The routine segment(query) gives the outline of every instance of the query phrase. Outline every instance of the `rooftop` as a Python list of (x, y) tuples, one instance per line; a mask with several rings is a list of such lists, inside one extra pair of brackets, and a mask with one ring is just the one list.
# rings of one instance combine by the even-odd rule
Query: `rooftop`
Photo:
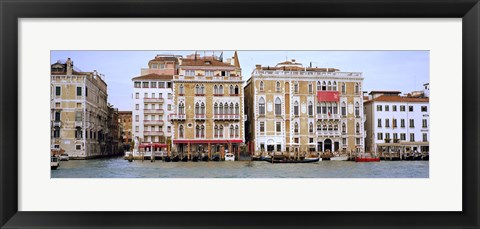
[(171, 75), (161, 75), (153, 73), (149, 74), (138, 76), (131, 79), (134, 80), (172, 80), (173, 78), (173, 76)]
[(386, 95), (382, 95), (378, 97), (367, 101), (364, 103), (377, 102), (429, 102), (429, 98), (418, 98), (414, 97), (396, 96)]

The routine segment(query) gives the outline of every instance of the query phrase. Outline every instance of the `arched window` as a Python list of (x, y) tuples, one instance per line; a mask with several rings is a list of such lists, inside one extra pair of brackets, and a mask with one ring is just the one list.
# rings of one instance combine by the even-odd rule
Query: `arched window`
[(275, 101), (275, 114), (277, 115), (281, 115), (281, 102), (280, 98), (277, 97)]
[(298, 82), (294, 82), (294, 92), (297, 93), (299, 92), (299, 89)]
[(313, 112), (314, 114), (313, 109), (313, 104), (310, 100), (308, 107), (308, 112), (309, 116), (313, 116)]
[(239, 95), (239, 88), (237, 84), (235, 87), (235, 89), (234, 94), (237, 95)]
[(338, 124), (336, 121), (334, 125), (334, 130), (337, 131), (338, 131)]
[(183, 84), (180, 84), (179, 89), (179, 94), (182, 95), (184, 94), (184, 88)]
[(317, 102), (317, 109), (316, 107), (317, 111), (317, 114), (321, 114), (321, 103), (319, 102)]
[(239, 105), (237, 102), (235, 105), (235, 114), (238, 115), (239, 115)]
[(178, 113), (183, 115), (184, 113), (185, 115), (185, 110), (184, 103), (182, 102), (180, 102), (178, 109)]
[(235, 135), (238, 139), (239, 135), (240, 137), (239, 132), (239, 127), (237, 124), (235, 127)]
[(342, 123), (342, 133), (345, 134), (346, 132), (346, 127), (345, 123)]
[(265, 101), (263, 97), (262, 96), (259, 100), (259, 114), (261, 115), (265, 115)]
[(360, 125), (357, 121), (356, 126), (356, 133), (359, 134), (360, 132)]
[(225, 102), (224, 107), (224, 114), (227, 115), (229, 114), (229, 110), (228, 103)]
[(184, 129), (183, 125), (180, 125), (179, 128), (179, 138), (184, 138)]
[(196, 125), (196, 138), (200, 138), (200, 126), (198, 125)]
[(355, 83), (355, 87), (354, 91), (355, 89), (355, 94), (359, 94), (359, 84), (357, 83)]
[(298, 126), (299, 128), (297, 121), (294, 125), (294, 132), (297, 133), (299, 132)]
[(322, 83), (322, 91), (326, 91), (327, 87), (326, 88), (326, 83), (324, 80)]
[(342, 102), (341, 109), (341, 114), (342, 116), (346, 116), (346, 103), (344, 102)]
[(333, 103), (332, 107), (333, 105), (333, 114), (338, 114), (338, 104), (336, 102), (334, 103)]
[(229, 92), (232, 96), (235, 92), (234, 91), (234, 89), (233, 85), (230, 85), (230, 92)]
[(218, 93), (218, 89), (217, 85), (214, 85), (214, 94), (220, 94)]
[(322, 114), (327, 114), (327, 110), (326, 107), (327, 107), (326, 103), (322, 103)]
[(214, 115), (218, 115), (218, 105), (215, 101), (214, 108)]
[(200, 106), (198, 102), (195, 104), (195, 114), (200, 114)]
[(230, 127), (230, 138), (234, 138), (234, 127), (232, 124)]
[(276, 84), (276, 91), (279, 92), (281, 91), (281, 86), (280, 82), (277, 81)]
[(232, 115), (234, 114), (234, 105), (232, 102), (230, 105), (230, 110), (229, 114)]
[(264, 85), (263, 81), (260, 81), (260, 91), (263, 91), (264, 89)]
[(198, 84), (197, 84), (195, 88), (195, 94), (200, 94), (200, 88)]
[(312, 133), (313, 133), (313, 124), (314, 123), (310, 122), (309, 127), (309, 132)]
[(333, 83), (333, 89), (332, 87), (333, 91), (337, 91), (337, 84), (335, 80)]
[(359, 117), (360, 115), (360, 109), (359, 104), (360, 103), (356, 102), (355, 107), (355, 116)]
[(223, 105), (224, 104), (220, 103), (219, 108), (219, 114), (223, 115), (224, 114), (223, 111)]
[(205, 136), (205, 126), (203, 125), (201, 125), (201, 138), (204, 138)]
[(329, 122), (328, 129), (330, 131), (334, 130), (333, 129), (333, 126), (331, 122)]
[(341, 92), (342, 94), (346, 94), (346, 84), (344, 83), (342, 83), (341, 88)]
[(329, 80), (327, 90), (330, 91), (332, 90), (331, 83)]
[(332, 103), (328, 103), (327, 106), (327, 113), (328, 115), (332, 115), (333, 113), (333, 109), (332, 111), (333, 107), (333, 104)]
[(205, 115), (205, 105), (202, 101), (201, 105), (201, 109), (200, 114)]
[(317, 122), (317, 131), (321, 131), (321, 122)]
[(223, 125), (220, 125), (219, 130), (219, 134), (220, 138), (223, 138), (224, 130)]
[(299, 105), (298, 101), (295, 101), (294, 106), (294, 114), (295, 116), (299, 116)]
[(214, 137), (217, 138), (218, 138), (218, 127), (216, 124), (214, 127)]

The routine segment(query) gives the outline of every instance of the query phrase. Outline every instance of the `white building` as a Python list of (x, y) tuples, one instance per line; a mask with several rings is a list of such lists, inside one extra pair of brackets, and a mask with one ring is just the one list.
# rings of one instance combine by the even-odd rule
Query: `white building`
[(171, 125), (168, 119), (168, 117), (172, 110), (172, 76), (153, 74), (136, 77), (132, 79), (134, 83), (132, 120), (132, 128), (134, 139), (138, 137), (140, 143), (144, 143), (144, 145), (148, 145), (152, 143), (154, 148), (166, 150), (167, 144), (167, 140), (171, 138)]
[(399, 91), (373, 91), (369, 93), (369, 99), (364, 102), (364, 106), (366, 118), (365, 126), (367, 135), (366, 142), (366, 146), (367, 152), (377, 152), (380, 150), (384, 150), (386, 146), (396, 146), (404, 152), (429, 152), (429, 98), (423, 94), (415, 97), (410, 94), (409, 96), (401, 96)]

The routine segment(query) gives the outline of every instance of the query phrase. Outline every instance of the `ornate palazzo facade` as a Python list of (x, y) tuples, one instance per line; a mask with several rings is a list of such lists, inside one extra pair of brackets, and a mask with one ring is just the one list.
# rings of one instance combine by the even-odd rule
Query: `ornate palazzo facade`
[(245, 106), (248, 119), (245, 132), (248, 133), (246, 140), (250, 152), (336, 152), (343, 153), (364, 151), (364, 124), (362, 86), (363, 80), (362, 73), (356, 72), (345, 72), (332, 68), (320, 68), (304, 67), (294, 60), (280, 63), (273, 67), (264, 67), (257, 65), (245, 87)]
[(173, 150), (190, 156), (194, 153), (207, 154), (212, 158), (212, 154), (217, 154), (222, 158), (227, 150), (235, 154), (239, 152), (240, 143), (244, 142), (244, 125), (243, 94), (241, 70), (236, 51), (234, 57), (224, 60), (215, 56), (201, 56), (197, 54), (193, 54), (181, 59), (178, 71), (173, 80), (173, 87), (175, 114), (170, 115), (170, 119), (173, 124)]

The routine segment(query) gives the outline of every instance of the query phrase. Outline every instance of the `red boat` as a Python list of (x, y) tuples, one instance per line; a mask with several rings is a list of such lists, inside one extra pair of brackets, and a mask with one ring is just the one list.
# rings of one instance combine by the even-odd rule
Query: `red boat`
[(379, 162), (380, 160), (380, 158), (364, 158), (356, 157), (355, 160), (355, 162)]

